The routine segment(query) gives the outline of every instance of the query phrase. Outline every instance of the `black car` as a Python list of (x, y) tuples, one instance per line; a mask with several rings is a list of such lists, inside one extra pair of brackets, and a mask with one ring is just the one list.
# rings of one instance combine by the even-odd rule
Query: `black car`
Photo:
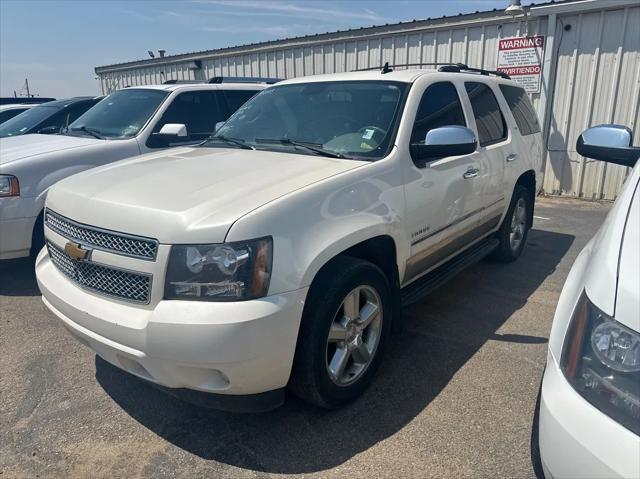
[(33, 107), (8, 120), (0, 125), (0, 138), (11, 136), (15, 136), (32, 133), (49, 134), (58, 134), (76, 119), (101, 100), (104, 97), (74, 97), (68, 99), (53, 101), (41, 104)]

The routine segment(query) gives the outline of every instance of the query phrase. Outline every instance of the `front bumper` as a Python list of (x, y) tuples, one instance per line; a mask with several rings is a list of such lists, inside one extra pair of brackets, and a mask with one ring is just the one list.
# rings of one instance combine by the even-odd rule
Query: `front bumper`
[(546, 479), (575, 478), (640, 478), (640, 438), (595, 408), (578, 394), (565, 379), (555, 358), (549, 353), (543, 380), (540, 407), (539, 440), (542, 463)]
[[(45, 248), (39, 255), (36, 262), (36, 275), (45, 305), (59, 318), (72, 335), (111, 364), (153, 383), (172, 389), (175, 395), (185, 395), (184, 389), (222, 395), (254, 395), (284, 388), (289, 379), (307, 288), (251, 301), (222, 303), (161, 300), (154, 304), (142, 306), (107, 298), (82, 289), (61, 274), (52, 263)], [(187, 391), (186, 396), (195, 396)]]

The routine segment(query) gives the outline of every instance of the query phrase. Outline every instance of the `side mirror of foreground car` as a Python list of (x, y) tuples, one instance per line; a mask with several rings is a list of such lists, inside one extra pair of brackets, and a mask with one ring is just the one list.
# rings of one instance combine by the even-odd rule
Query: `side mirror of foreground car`
[(427, 132), (424, 143), (414, 143), (410, 145), (411, 156), (415, 160), (427, 160), (444, 157), (471, 154), (476, 150), (477, 142), (474, 132), (470, 129), (466, 127), (455, 125), (450, 125), (433, 129)]
[(590, 158), (625, 166), (633, 167), (640, 156), (640, 147), (632, 147), (632, 131), (628, 128), (623, 126), (610, 124), (606, 124), (593, 127), (586, 130), (579, 136), (576, 146), (576, 151), (581, 155)]

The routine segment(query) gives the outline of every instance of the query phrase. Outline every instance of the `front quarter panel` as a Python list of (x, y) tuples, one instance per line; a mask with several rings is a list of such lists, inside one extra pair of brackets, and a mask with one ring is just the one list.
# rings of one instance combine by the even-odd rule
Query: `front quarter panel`
[(8, 164), (2, 169), (3, 173), (15, 175), (20, 181), (21, 197), (41, 198), (42, 203), (49, 188), (60, 180), (85, 170), (108, 163), (139, 154), (138, 144), (134, 138), (129, 140), (106, 140), (82, 147), (52, 152), (22, 159)]
[(403, 239), (404, 232), (401, 226), (404, 204), (404, 191), (399, 169), (393, 167), (398, 155), (395, 149), (389, 157), (329, 178), (289, 194), (259, 208), (239, 219), (230, 229), (226, 241), (237, 241), (272, 235), (274, 244), (273, 272), (269, 291), (270, 295), (298, 289), (309, 285), (321, 267), (338, 254), (358, 243), (376, 236), (387, 235), (395, 241), (400, 277), (408, 251), (405, 246), (409, 243)]

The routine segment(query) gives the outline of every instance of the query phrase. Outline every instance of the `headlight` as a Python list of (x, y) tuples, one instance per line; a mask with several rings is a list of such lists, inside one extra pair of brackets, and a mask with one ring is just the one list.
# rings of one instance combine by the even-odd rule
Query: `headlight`
[(18, 179), (14, 176), (8, 175), (0, 175), (0, 197), (8, 197), (19, 196), (20, 192)]
[(626, 327), (601, 311), (590, 302), (587, 296), (583, 293), (575, 309), (564, 343), (561, 360), (561, 367), (565, 376), (580, 395), (597, 408), (636, 434), (640, 436), (640, 333)]
[(272, 238), (262, 238), (252, 241), (206, 245), (182, 245), (172, 246), (165, 281), (165, 299), (174, 299), (216, 301), (233, 301), (253, 299), (266, 296), (270, 281), (272, 258)]

